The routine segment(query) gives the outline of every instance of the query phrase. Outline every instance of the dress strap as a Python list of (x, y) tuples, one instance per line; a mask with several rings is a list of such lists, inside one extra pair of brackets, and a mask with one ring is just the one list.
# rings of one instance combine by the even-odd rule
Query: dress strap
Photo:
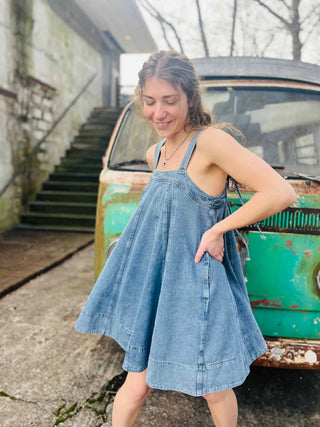
[(153, 166), (154, 166), (153, 170), (155, 170), (157, 167), (160, 155), (160, 152), (161, 148), (165, 142), (165, 139), (163, 139), (159, 141), (156, 146), (154, 156), (154, 162)]
[(202, 129), (196, 133), (192, 138), (190, 142), (184, 157), (181, 163), (180, 168), (186, 169), (190, 160), (191, 156), (193, 152), (198, 138), (201, 133), (202, 133), (204, 129)]

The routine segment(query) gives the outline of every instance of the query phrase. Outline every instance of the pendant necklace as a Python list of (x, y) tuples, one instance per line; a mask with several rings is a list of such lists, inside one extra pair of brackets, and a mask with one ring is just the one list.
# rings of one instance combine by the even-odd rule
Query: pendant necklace
[(163, 168), (166, 168), (167, 166), (167, 161), (170, 160), (175, 153), (186, 140), (190, 134), (190, 131), (184, 138), (182, 141), (169, 157), (168, 158), (166, 153), (167, 139), (164, 145), (164, 157), (165, 159), (163, 163)]

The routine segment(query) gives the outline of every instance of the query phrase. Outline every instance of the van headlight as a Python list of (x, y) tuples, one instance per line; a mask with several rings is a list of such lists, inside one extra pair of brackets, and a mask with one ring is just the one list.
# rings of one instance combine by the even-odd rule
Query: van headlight
[(107, 249), (106, 254), (106, 261), (109, 258), (111, 254), (119, 239), (120, 238), (114, 238), (116, 239), (112, 240)]

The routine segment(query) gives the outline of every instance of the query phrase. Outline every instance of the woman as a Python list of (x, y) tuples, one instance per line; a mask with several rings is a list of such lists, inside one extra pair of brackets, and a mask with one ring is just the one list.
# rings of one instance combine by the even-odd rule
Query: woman
[[(113, 427), (128, 427), (134, 425), (145, 399), (153, 388), (179, 391), (206, 399), (215, 424), (220, 427), (234, 427), (237, 423), (237, 401), (232, 388), (244, 382), (252, 362), (266, 351), (266, 346), (252, 313), (245, 286), (233, 230), (256, 222), (272, 215), (287, 207), (296, 200), (295, 192), (289, 184), (265, 162), (240, 145), (235, 139), (221, 129), (202, 108), (199, 91), (199, 84), (189, 58), (172, 51), (161, 51), (152, 55), (140, 71), (137, 92), (138, 99), (143, 105), (144, 115), (163, 140), (148, 149), (146, 157), (153, 174), (150, 182), (144, 190), (138, 207), (121, 236), (95, 286), (75, 327), (82, 332), (97, 332), (113, 337), (126, 351), (123, 367), (128, 373), (126, 380), (115, 397), (113, 412)], [(230, 215), (226, 194), (226, 183), (228, 175), (250, 188), (256, 193), (246, 204)]]

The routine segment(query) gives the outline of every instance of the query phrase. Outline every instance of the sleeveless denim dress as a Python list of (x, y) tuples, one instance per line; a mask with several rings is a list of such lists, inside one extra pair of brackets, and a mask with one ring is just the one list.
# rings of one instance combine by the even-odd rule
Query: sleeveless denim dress
[(149, 183), (144, 189), (138, 206), (118, 241), (96, 283), (75, 326), (79, 332), (104, 334), (115, 339), (126, 352), (122, 369), (132, 372), (141, 372), (147, 368), (146, 382), (151, 388), (180, 391), (193, 396), (198, 396), (231, 388), (243, 383), (248, 374), (251, 362), (264, 353), (267, 347), (252, 313), (247, 293), (233, 230), (224, 234), (225, 250), (223, 264), (213, 258), (206, 252), (199, 263), (195, 263), (194, 258), (203, 233), (229, 214), (226, 189), (218, 196), (210, 196), (199, 188), (191, 179), (186, 170), (200, 132), (191, 141), (179, 169), (172, 171), (160, 171), (156, 169), (164, 139), (158, 143), (155, 150), (154, 171)]

